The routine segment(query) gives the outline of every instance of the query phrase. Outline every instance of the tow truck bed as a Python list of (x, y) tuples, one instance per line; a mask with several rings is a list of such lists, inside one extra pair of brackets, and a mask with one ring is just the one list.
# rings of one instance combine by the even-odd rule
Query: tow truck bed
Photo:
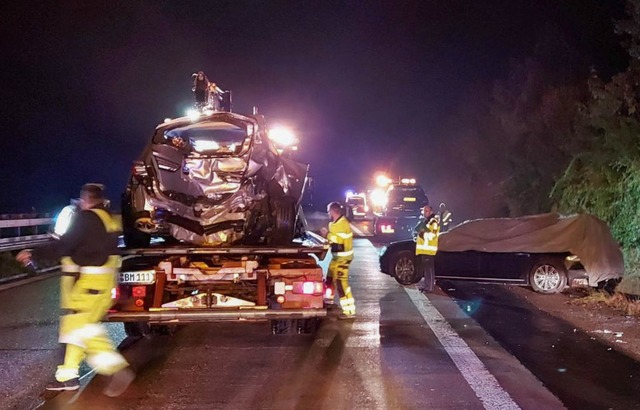
[(310, 232), (301, 240), (288, 246), (238, 246), (224, 247), (162, 246), (156, 245), (146, 248), (122, 249), (123, 264), (119, 277), (116, 302), (104, 320), (114, 322), (124, 322), (127, 333), (131, 333), (132, 325), (139, 323), (147, 326), (222, 321), (259, 321), (270, 320), (276, 334), (284, 322), (295, 324), (290, 326), (299, 329), (310, 329), (309, 324), (327, 316), (327, 310), (324, 305), (325, 288), (324, 275), (317, 261), (325, 258), (329, 249), (328, 242)]

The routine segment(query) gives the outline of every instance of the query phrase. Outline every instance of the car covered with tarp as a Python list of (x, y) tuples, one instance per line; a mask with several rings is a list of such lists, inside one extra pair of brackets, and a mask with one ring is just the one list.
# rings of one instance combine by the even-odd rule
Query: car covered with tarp
[(607, 224), (595, 216), (588, 214), (581, 214), (565, 216), (557, 213), (547, 213), (538, 215), (510, 218), (481, 219), (465, 222), (439, 237), (439, 251), (458, 252), (471, 250), (494, 253), (502, 252), (555, 253), (569, 252), (580, 260), (588, 276), (590, 286), (596, 286), (598, 282), (621, 277), (624, 272), (624, 260), (619, 244), (615, 241)]
[(130, 178), (122, 197), (123, 233), (126, 247), (147, 247), (154, 236), (170, 241), (203, 246), (222, 246), (232, 244), (288, 244), (303, 229), (304, 221), (300, 204), (307, 178), (308, 165), (298, 162), (287, 156), (286, 150), (270, 139), (267, 125), (263, 116), (257, 115), (248, 116), (227, 112), (201, 112), (194, 116), (173, 119), (157, 126), (151, 139), (133, 165)]
[[(583, 214), (564, 216), (556, 212), (515, 218), (486, 218), (467, 221), (439, 235), (438, 251), (435, 257), (435, 279), (466, 280), (530, 285), (534, 290), (544, 293), (553, 293), (561, 291), (571, 279), (585, 276), (590, 286), (595, 287), (602, 283), (620, 278), (624, 271), (624, 260), (619, 246), (613, 237), (607, 224), (593, 215)], [(380, 260), (381, 271), (393, 276), (402, 284), (414, 283), (420, 280), (420, 275), (415, 269), (414, 259), (415, 243), (409, 240), (392, 243), (382, 250)]]

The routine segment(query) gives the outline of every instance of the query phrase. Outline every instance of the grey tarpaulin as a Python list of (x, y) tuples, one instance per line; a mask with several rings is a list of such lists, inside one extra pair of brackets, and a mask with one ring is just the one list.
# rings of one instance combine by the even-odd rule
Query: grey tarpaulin
[(464, 251), (471, 250), (487, 252), (528, 252), (532, 253), (569, 252), (579, 257), (588, 275), (590, 286), (596, 286), (599, 281), (620, 277), (624, 271), (623, 256), (606, 223), (591, 214), (582, 214), (566, 216), (555, 213), (550, 213), (516, 218), (503, 218), (481, 219), (467, 221), (439, 236), (439, 251)]

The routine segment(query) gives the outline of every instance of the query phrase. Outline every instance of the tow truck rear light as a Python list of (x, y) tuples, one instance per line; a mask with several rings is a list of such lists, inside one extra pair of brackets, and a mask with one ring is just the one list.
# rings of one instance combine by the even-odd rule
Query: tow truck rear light
[(144, 305), (144, 300), (142, 299), (136, 299), (135, 301), (135, 305), (138, 307), (143, 307)]
[(132, 287), (132, 296), (136, 298), (144, 298), (146, 295), (146, 287), (144, 286), (136, 286)]
[(285, 302), (285, 297), (281, 295), (279, 295), (276, 299), (277, 303), (282, 304)]
[(292, 292), (296, 294), (322, 295), (324, 291), (324, 286), (322, 282), (304, 281), (306, 282), (294, 282)]

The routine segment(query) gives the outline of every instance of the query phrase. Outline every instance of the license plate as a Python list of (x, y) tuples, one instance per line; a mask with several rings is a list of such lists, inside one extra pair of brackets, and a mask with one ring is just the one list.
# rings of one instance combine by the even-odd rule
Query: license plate
[(136, 284), (151, 284), (155, 282), (155, 270), (145, 270), (143, 271), (130, 271), (120, 272), (119, 277), (119, 283)]

